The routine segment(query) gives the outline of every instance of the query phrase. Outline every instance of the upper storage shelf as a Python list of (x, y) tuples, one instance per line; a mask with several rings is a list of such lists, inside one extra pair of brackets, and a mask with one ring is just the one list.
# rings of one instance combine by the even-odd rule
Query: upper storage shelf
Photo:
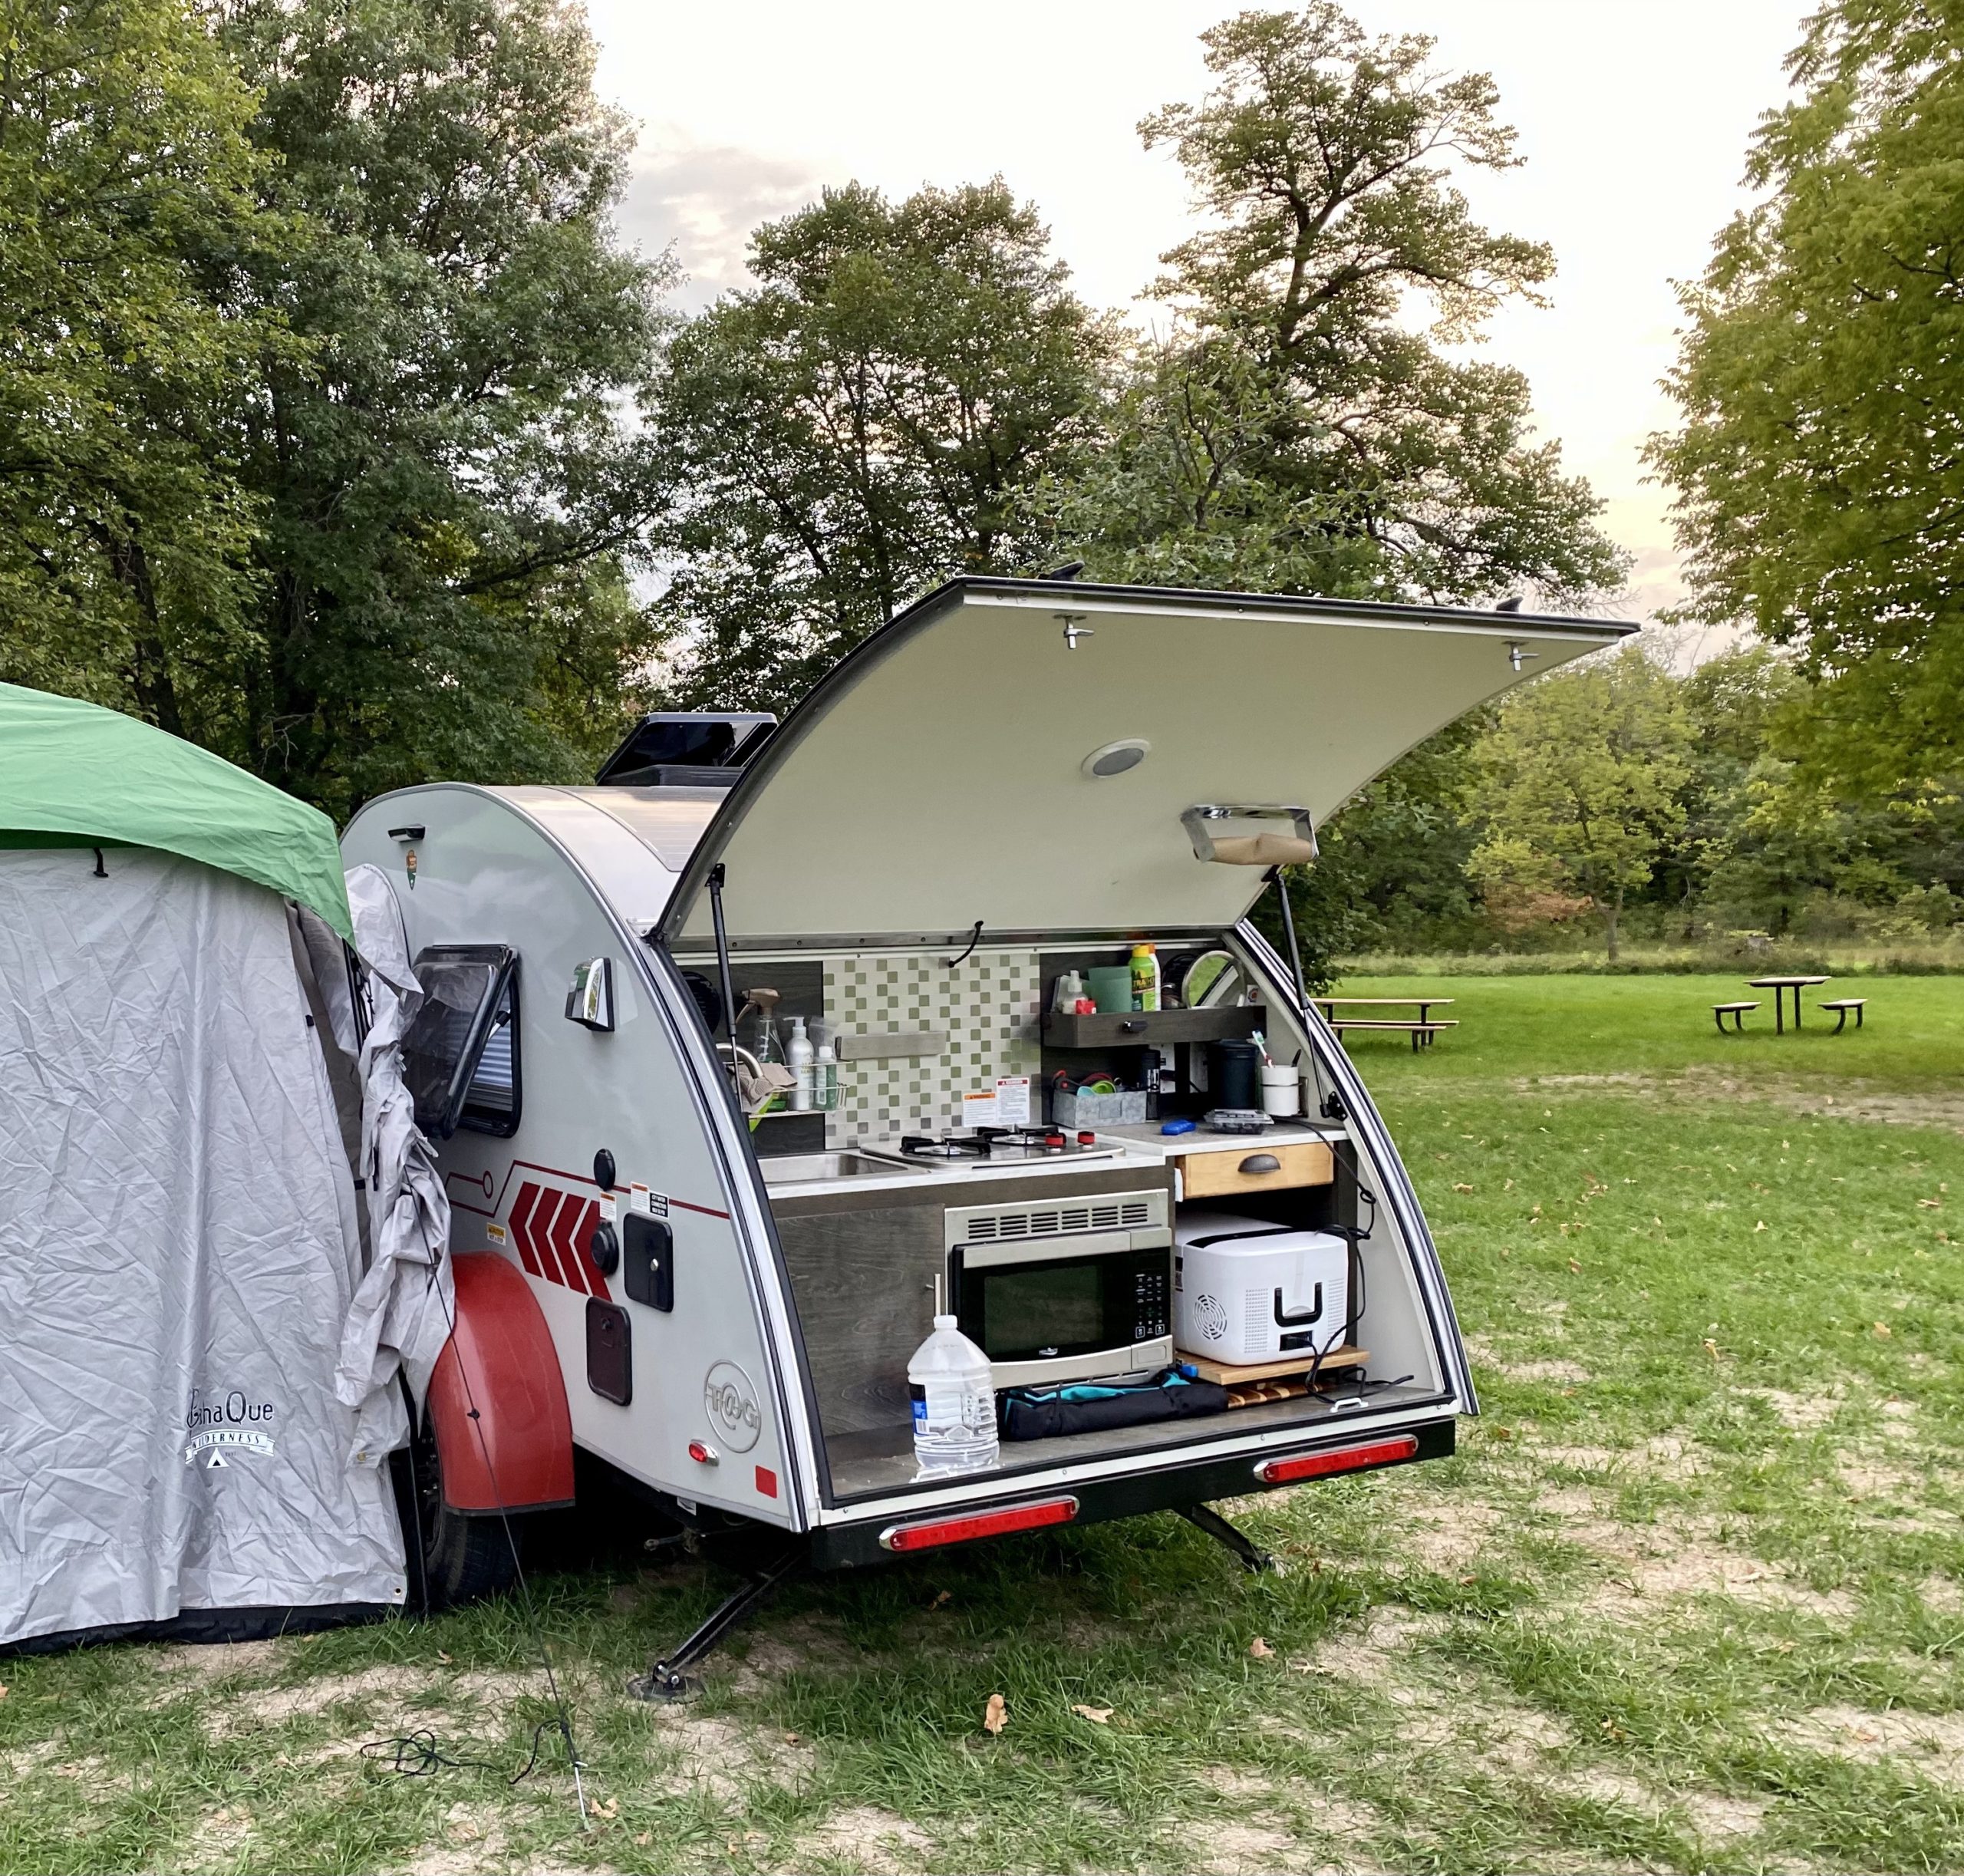
[(1259, 1005), (1080, 1014), (1046, 1011), (1043, 1018), (1042, 1038), (1046, 1047), (1065, 1049), (1104, 1049), (1138, 1046), (1155, 1046), (1246, 1036), (1262, 1027), (1266, 1013)]

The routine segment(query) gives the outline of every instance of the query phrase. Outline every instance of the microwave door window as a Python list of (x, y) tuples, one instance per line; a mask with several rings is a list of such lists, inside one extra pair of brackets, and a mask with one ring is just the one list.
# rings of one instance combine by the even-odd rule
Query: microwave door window
[(984, 1291), (984, 1348), (993, 1360), (1010, 1361), (1053, 1353), (1064, 1355), (1090, 1351), (1106, 1344), (1103, 1274), (1096, 1262), (1084, 1261), (1007, 1268), (987, 1272)]

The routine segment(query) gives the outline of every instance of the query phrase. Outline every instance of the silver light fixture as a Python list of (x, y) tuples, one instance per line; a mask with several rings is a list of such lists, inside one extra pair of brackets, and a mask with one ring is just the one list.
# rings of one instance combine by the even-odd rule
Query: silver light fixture
[(1082, 773), (1088, 778), (1096, 780), (1108, 779), (1130, 771), (1142, 763), (1152, 749), (1149, 741), (1142, 738), (1125, 738), (1104, 745), (1087, 754), (1081, 765)]

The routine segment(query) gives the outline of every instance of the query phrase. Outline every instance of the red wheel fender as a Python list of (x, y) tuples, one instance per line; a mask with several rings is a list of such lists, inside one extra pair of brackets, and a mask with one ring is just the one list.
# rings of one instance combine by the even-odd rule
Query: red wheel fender
[(542, 1312), (520, 1271), (495, 1252), (476, 1252), (453, 1258), (456, 1297), (453, 1329), (433, 1372), (425, 1407), (433, 1429), (446, 1505), (463, 1513), (541, 1508), (571, 1504), (575, 1494), (570, 1415), (557, 1352)]

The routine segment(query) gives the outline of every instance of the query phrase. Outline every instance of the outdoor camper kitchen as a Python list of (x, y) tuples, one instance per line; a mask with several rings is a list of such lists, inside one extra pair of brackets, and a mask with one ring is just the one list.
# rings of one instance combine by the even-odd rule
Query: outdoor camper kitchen
[[(843, 662), (789, 716), (649, 717), (589, 787), (420, 786), (370, 802), (346, 831), (343, 853), (394, 880), (414, 954), (448, 973), (439, 1009), (408, 1041), (420, 1120), (442, 1146), (459, 1293), (455, 1357), (492, 1435), (479, 1466), (431, 1391), (450, 1542), (495, 1511), (570, 1498), (574, 1446), (688, 1521), (757, 1521), (799, 1534), (819, 1565), (850, 1564), (1017, 1529), (1175, 1508), (1238, 1542), (1205, 1502), (1452, 1451), (1455, 1417), (1475, 1405), (1443, 1274), (1396, 1149), (1350, 1062), (1307, 1000), (1297, 964), (1247, 920), (1277, 866), (1312, 859), (1317, 826), (1401, 752), (1487, 697), (1621, 635), (1599, 620), (973, 578), (931, 594)], [(945, 1464), (916, 1438), (941, 1361), (987, 1406), (951, 1428)]]

